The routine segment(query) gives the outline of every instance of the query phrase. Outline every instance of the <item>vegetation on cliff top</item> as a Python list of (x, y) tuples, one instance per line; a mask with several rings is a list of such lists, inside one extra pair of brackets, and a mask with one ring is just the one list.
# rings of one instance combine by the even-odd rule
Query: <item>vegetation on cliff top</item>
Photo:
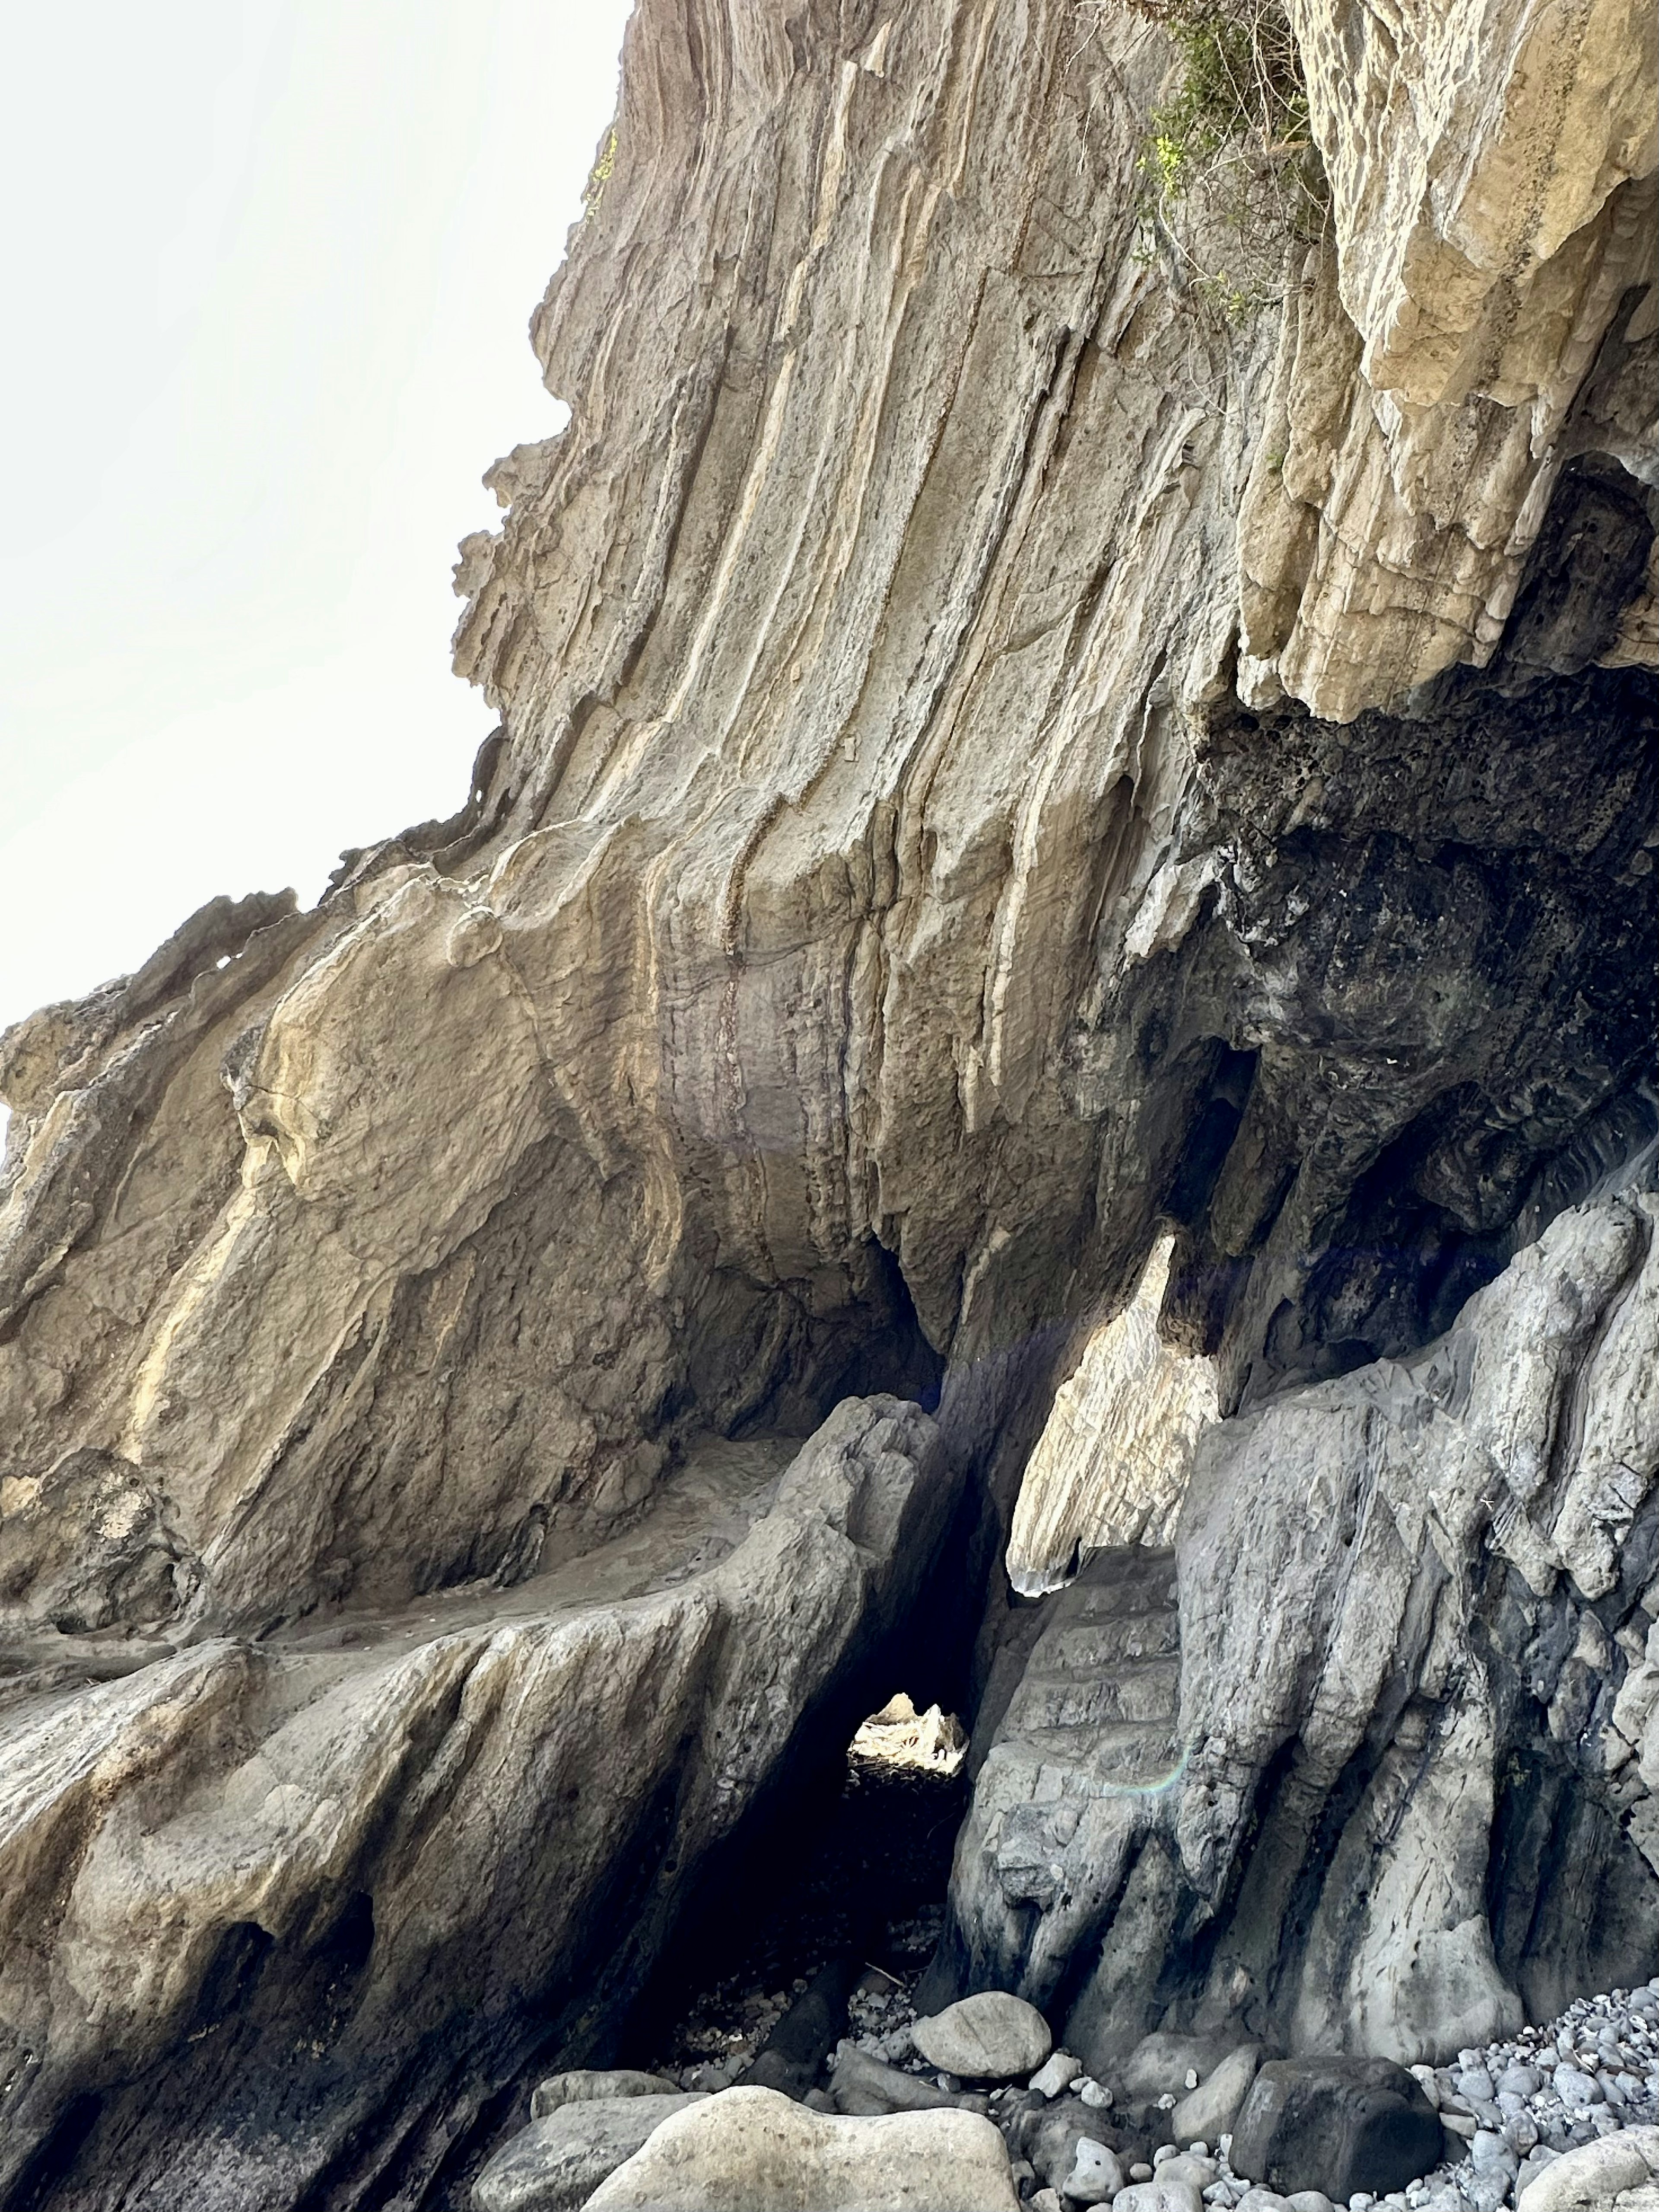
[(1234, 318), (1249, 314), (1277, 296), (1286, 245), (1316, 235), (1324, 223), (1328, 197), (1322, 166), (1311, 135), (1307, 89), (1295, 37), (1283, 0), (1125, 0), (1132, 11), (1159, 27), (1175, 47), (1180, 76), (1174, 93), (1151, 117), (1141, 167), (1149, 185), (1149, 216), (1162, 244), (1179, 261), (1194, 288)]

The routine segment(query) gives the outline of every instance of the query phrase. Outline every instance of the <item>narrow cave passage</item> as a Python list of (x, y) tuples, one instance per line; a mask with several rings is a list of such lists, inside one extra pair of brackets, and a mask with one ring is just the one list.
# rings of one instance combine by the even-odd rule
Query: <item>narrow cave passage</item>
[(793, 2068), (814, 2073), (842, 2034), (882, 2034), (909, 2019), (908, 2000), (939, 1938), (954, 1843), (968, 1803), (967, 1737), (956, 1717), (899, 1692), (857, 1729), (850, 1743), (783, 1800), (681, 1930), (635, 2014), (622, 2060), (702, 2089), (723, 2087), (778, 2063), (768, 2041), (789, 2014), (781, 2039)]

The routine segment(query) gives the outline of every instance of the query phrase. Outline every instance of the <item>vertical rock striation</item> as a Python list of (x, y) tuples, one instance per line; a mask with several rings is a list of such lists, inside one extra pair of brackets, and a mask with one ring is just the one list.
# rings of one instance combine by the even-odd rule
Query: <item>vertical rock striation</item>
[[(502, 527), (463, 546), (458, 661), (501, 714), (461, 812), (348, 857), (321, 903), (216, 902), (136, 975), (22, 1023), (0, 1043), (0, 1085), (15, 1112), (0, 1206), (0, 1624), (18, 1683), (11, 1750), (55, 1772), (65, 1696), (171, 1717), (101, 1766), (88, 1819), (20, 1875), (20, 1908), (173, 1820), (184, 1777), (210, 1771), (270, 1638), (556, 1573), (622, 1540), (708, 1434), (800, 1441), (848, 1395), (928, 1398), (994, 1524), (1057, 1386), (1171, 1233), (1164, 1337), (1214, 1363), (1221, 1425), (1205, 1464), (1243, 1469), (1259, 1430), (1356, 1373), (1395, 1375), (1653, 1133), (1655, 319), (1650, 44), (1625, 0), (1382, 13), (1304, 0), (1292, 9), (1333, 200), (1329, 235), (1291, 252), (1283, 301), (1241, 324), (1218, 317), (1148, 229), (1139, 155), (1170, 55), (1139, 15), (1060, 0), (641, 1), (629, 30), (616, 131), (532, 337), (570, 426), (495, 465)], [(1169, 1863), (1212, 1914), (1248, 1858), (1262, 1771), (1316, 1727), (1297, 1690), (1236, 1738), (1231, 1645), (1183, 1657), (1182, 1712), (1214, 1799)], [(1504, 1613), (1469, 1535), (1451, 1547), (1443, 1635), (1506, 1650), (1613, 1601), (1573, 1580), (1594, 1552), (1622, 1592), (1635, 1534), (1567, 1540), (1551, 1505), (1557, 1582)], [(1241, 1954), (1249, 2000), (1360, 2040), (1409, 2039), (1410, 1990), (1358, 2019), (1337, 1936), (1279, 1970)], [(1537, 1743), (1584, 1866), (1632, 1865), (1603, 1781)], [(0, 1996), (46, 2142), (56, 2127), (19, 1974), (74, 1986), (70, 1938), (52, 1936)], [(1498, 1933), (1498, 1980), (1571, 1983), (1595, 1950)], [(1389, 1872), (1361, 1850), (1340, 1924), (1364, 1948)], [(128, 1929), (136, 1984), (173, 1972), (161, 1919)], [(119, 2077), (115, 2030), (82, 2071)]]

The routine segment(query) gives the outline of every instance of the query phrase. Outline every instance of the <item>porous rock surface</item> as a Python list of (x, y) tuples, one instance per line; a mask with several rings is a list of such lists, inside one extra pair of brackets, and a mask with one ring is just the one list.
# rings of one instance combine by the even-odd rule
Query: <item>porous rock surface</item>
[[(742, 1593), (693, 1576), (610, 1631), (489, 1618), (520, 1588), (599, 1559), (665, 1504), (697, 1437), (808, 1434), (847, 1395), (927, 1396), (975, 1495), (982, 1572), (1054, 1390), (1174, 1233), (1160, 1328), (1214, 1364), (1217, 1407), (1178, 1541), (1180, 1638), (1128, 1685), (1146, 1711), (1053, 1716), (1131, 1735), (1054, 1762), (1005, 1885), (977, 1812), (957, 1880), (959, 1958), (1045, 2002), (1064, 1984), (1085, 2056), (1163, 2018), (1416, 2055), (1599, 1984), (1614, 1928), (1650, 1929), (1646, 1407), (1628, 1361), (1651, 1228), (1637, 1199), (1563, 1216), (1652, 1136), (1655, 357), (1651, 47), (1637, 0), (1393, 11), (1297, 0), (1292, 10), (1333, 206), (1327, 235), (1287, 246), (1283, 298), (1230, 324), (1145, 216), (1142, 143), (1171, 55), (1141, 15), (1062, 0), (862, 0), (788, 10), (748, 0), (641, 0), (629, 29), (616, 132), (532, 337), (570, 426), (495, 465), (503, 526), (463, 547), (458, 662), (501, 713), (460, 812), (348, 857), (325, 899), (216, 901), (133, 975), (0, 1041), (0, 1628), (14, 1680), (0, 1751), (17, 1779), (3, 1907), (28, 1935), (0, 1963), (5, 2154), (31, 2190), (102, 2204), (98, 2130), (136, 2126), (179, 2203), (252, 2190), (269, 2205), (410, 2203), (510, 2066), (520, 1996), (558, 1983), (565, 1921), (519, 1887), (557, 1761), (521, 1759), (524, 1715), (562, 1743), (606, 1710), (642, 1731), (619, 1812), (583, 1795), (577, 1897), (686, 1811), (649, 1796), (720, 1724), (725, 1622), (788, 1584), (781, 1558)], [(835, 1634), (748, 1662), (790, 1674), (731, 1804), (687, 1816), (714, 1834), (941, 1534), (863, 1539), (815, 1510)], [(270, 2038), (314, 2071), (270, 2114), (236, 2105)], [(562, 2054), (604, 2057), (630, 1963)], [(1492, 1342), (1516, 1380), (1463, 1401), (1472, 1343)], [(477, 1608), (455, 1635), (413, 1616), (452, 1601)], [(444, 2043), (451, 1989), (482, 2042)]]

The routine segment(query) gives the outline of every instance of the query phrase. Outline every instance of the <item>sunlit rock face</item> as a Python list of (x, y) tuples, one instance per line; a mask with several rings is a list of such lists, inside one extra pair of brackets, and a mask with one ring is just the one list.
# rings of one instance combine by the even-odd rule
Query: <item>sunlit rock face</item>
[(1214, 1364), (1201, 1355), (1183, 1355), (1163, 1341), (1157, 1322), (1166, 1291), (1175, 1237), (1166, 1233), (1155, 1246), (1133, 1298), (1120, 1315), (1089, 1334), (1079, 1365), (1057, 1390), (1040, 1439), (1025, 1466), (1007, 1547), (1006, 1572), (1013, 1589), (1030, 1597), (1063, 1585), (1085, 1550), (1136, 1543), (1166, 1546), (1173, 1536), (1198, 1437), (1218, 1411)]
[[(14, 1109), (0, 1214), (0, 1628), (15, 1667), (11, 1741), (52, 1765), (51, 1718), (95, 1675), (151, 1667), (168, 1717), (88, 1785), (88, 1834), (141, 1837), (213, 1759), (238, 1705), (199, 1654), (517, 1587), (623, 1540), (709, 1435), (798, 1445), (848, 1396), (927, 1400), (976, 1500), (967, 1613), (1079, 1333), (1127, 1305), (1158, 1236), (1175, 1234), (1158, 1327), (1172, 1351), (1213, 1363), (1222, 1449), (1292, 1393), (1409, 1359), (1652, 1133), (1655, 294), (1642, 255), (1654, 160), (1638, 115), (1647, 51), (1611, 4), (1579, 11), (1577, 44), (1525, 0), (1382, 18), (1321, 0), (1295, 9), (1334, 204), (1329, 234), (1293, 252), (1283, 300), (1229, 324), (1146, 235), (1141, 148), (1170, 57), (1139, 17), (1063, 0), (865, 0), (786, 11), (756, 0), (641, 0), (629, 30), (614, 142), (532, 337), (569, 428), (496, 465), (501, 528), (463, 547), (458, 662), (501, 712), (461, 811), (349, 857), (316, 910), (265, 897), (205, 909), (135, 975), (20, 1024), (0, 1045), (0, 1088)], [(296, 1921), (327, 1984), (329, 1930), (394, 1876), (327, 1864)], [(75, 2057), (88, 2096), (134, 2095), (137, 2061), (94, 2010)], [(51, 1929), (61, 1857), (18, 1845), (18, 1911)], [(182, 1971), (167, 1925), (137, 1920), (125, 1939), (137, 1982)], [(264, 1923), (227, 1895), (198, 1928), (189, 1962)], [(79, 1952), (44, 1936), (28, 1971), (73, 1988)], [(395, 2087), (361, 2133), (369, 2164), (402, 2126)], [(369, 2203), (380, 2179), (343, 2178), (334, 2202)], [(509, 2061), (482, 2040), (481, 2101)], [(248, 2034), (288, 2033), (277, 1995)]]

